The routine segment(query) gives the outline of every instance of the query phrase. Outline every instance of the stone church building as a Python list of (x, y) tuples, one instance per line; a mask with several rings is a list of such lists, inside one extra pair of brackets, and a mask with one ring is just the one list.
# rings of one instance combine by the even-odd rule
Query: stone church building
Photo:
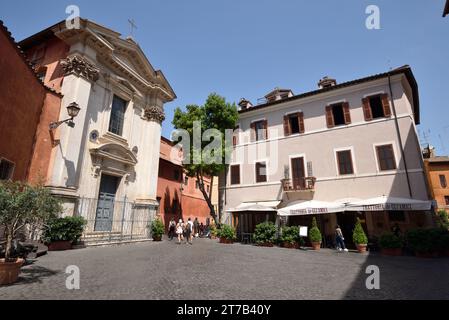
[[(161, 71), (155, 70), (137, 43), (131, 38), (123, 39), (119, 33), (91, 21), (80, 19), (80, 28), (72, 29), (62, 21), (20, 42), (20, 46), (24, 50), (38, 75), (47, 86), (61, 93), (63, 97), (59, 108), (45, 109), (40, 119), (48, 129), (37, 137), (35, 153), (37, 162), (31, 164), (30, 181), (43, 180), (52, 192), (63, 199), (66, 215), (79, 214), (88, 220), (86, 235), (92, 239), (101, 241), (105, 234), (110, 238), (124, 237), (137, 238), (146, 236), (148, 223), (157, 212), (157, 187), (161, 130), (161, 124), (164, 120), (164, 103), (174, 100), (176, 95)], [(65, 108), (74, 103), (80, 108), (78, 114), (72, 119)], [(51, 122), (68, 121), (51, 126)]]

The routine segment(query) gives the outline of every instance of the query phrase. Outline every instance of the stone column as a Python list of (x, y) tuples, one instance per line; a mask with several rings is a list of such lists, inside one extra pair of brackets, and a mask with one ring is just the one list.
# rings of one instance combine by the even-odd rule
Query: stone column
[(64, 96), (62, 100), (60, 120), (64, 120), (69, 117), (65, 109), (67, 105), (73, 102), (77, 103), (81, 109), (77, 117), (74, 119), (75, 127), (71, 128), (67, 124), (63, 124), (56, 130), (59, 130), (59, 142), (56, 146), (55, 158), (50, 180), (50, 186), (58, 189), (60, 193), (70, 195), (70, 193), (75, 193), (78, 187), (77, 174), (77, 169), (79, 165), (80, 154), (85, 151), (83, 143), (86, 134), (85, 129), (87, 121), (86, 117), (92, 84), (99, 78), (99, 69), (93, 65), (84, 58), (78, 55), (74, 55), (60, 62), (65, 73), (62, 89), (61, 89)]

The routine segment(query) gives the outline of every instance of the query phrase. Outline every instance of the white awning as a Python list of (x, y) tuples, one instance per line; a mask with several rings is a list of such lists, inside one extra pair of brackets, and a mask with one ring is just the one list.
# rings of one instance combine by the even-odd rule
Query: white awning
[(235, 208), (228, 209), (225, 211), (230, 212), (235, 212), (254, 211), (260, 211), (267, 212), (271, 211), (275, 212), (277, 211), (277, 207), (281, 201), (277, 200), (275, 201), (270, 201), (248, 202), (244, 202), (239, 205)]
[(344, 203), (338, 202), (329, 202), (313, 200), (308, 201), (296, 202), (286, 207), (282, 208), (278, 210), (278, 216), (295, 216), (304, 215), (325, 214), (330, 213), (341, 212), (345, 210), (345, 206)]
[(377, 211), (393, 210), (420, 211), (425, 211), (431, 209), (432, 202), (405, 198), (390, 197), (384, 196), (373, 198), (352, 202), (347, 203), (345, 210), (348, 211)]

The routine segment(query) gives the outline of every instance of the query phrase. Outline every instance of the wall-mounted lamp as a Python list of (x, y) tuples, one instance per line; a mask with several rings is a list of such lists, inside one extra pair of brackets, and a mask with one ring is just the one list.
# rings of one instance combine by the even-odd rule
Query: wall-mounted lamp
[(67, 112), (70, 117), (68, 119), (56, 122), (51, 122), (48, 129), (52, 130), (56, 129), (58, 127), (62, 124), (67, 122), (68, 126), (74, 128), (75, 124), (73, 120), (78, 114), (81, 109), (76, 102), (71, 102), (67, 107)]

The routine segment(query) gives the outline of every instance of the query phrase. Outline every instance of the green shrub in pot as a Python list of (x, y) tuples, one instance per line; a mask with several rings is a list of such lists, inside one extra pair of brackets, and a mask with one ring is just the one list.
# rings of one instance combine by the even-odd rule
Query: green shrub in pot
[(151, 233), (154, 240), (161, 240), (162, 236), (163, 235), (165, 231), (165, 227), (164, 224), (161, 219), (157, 218), (158, 219), (153, 220), (151, 224)]
[(53, 219), (48, 222), (44, 230), (43, 239), (45, 243), (50, 243), (60, 241), (69, 241), (76, 244), (82, 235), (85, 226), (87, 222), (83, 217), (77, 216), (68, 216), (70, 217), (59, 218)]
[(276, 227), (274, 223), (272, 222), (264, 222), (259, 224), (258, 224), (255, 229), (254, 236), (254, 240), (257, 244), (262, 245), (269, 245), (273, 244), (276, 240)]
[(223, 224), (217, 232), (218, 237), (228, 240), (234, 241), (237, 237), (236, 238), (236, 233), (235, 228), (232, 227), (232, 226), (225, 224)]
[(280, 239), (281, 242), (286, 243), (294, 244), (300, 242), (299, 232), (299, 228), (296, 226), (292, 226), (288, 227), (288, 226), (282, 228), (282, 233)]
[(322, 235), (317, 225), (316, 219), (314, 216), (312, 220), (312, 225), (309, 231), (309, 236), (310, 242), (315, 243), (321, 242), (322, 240)]
[(403, 246), (403, 239), (400, 237), (392, 233), (383, 233), (379, 239), (379, 246), (384, 249), (393, 249), (402, 248)]

